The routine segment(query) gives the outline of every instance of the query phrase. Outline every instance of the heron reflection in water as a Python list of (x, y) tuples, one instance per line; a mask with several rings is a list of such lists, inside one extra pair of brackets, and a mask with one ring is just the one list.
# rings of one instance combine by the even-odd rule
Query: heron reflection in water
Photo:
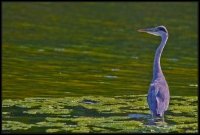
[(163, 26), (158, 26), (158, 27), (142, 29), (137, 30), (140, 32), (144, 32), (155, 35), (156, 36), (161, 36), (161, 40), (162, 39), (160, 44), (156, 51), (154, 60), (153, 69), (153, 78), (151, 83), (150, 86), (147, 97), (147, 101), (150, 109), (153, 121), (154, 123), (157, 120), (162, 118), (163, 123), (164, 121), (164, 114), (165, 112), (168, 108), (170, 97), (168, 84), (167, 83), (163, 73), (161, 69), (160, 62), (161, 55), (164, 47), (165, 47), (168, 37), (168, 33), (167, 29)]

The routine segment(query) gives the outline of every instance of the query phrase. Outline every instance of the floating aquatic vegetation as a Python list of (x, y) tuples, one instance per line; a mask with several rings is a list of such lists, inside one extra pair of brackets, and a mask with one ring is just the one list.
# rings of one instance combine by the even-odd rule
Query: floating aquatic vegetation
[(32, 127), (34, 125), (30, 124), (26, 124), (22, 122), (14, 121), (3, 121), (2, 126), (2, 130), (8, 130), (6, 131), (15, 130), (26, 130)]
[(57, 98), (26, 98), (22, 100), (18, 100), (8, 99), (3, 100), (3, 106), (2, 121), (3, 119), (2, 129), (4, 133), (12, 133), (35, 132), (39, 133), (43, 132), (50, 133), (93, 133), (139, 133), (170, 133), (194, 133), (198, 131), (197, 116), (197, 97), (187, 97), (175, 96), (171, 97), (169, 109), (166, 113), (165, 120), (167, 124), (163, 125), (149, 125), (148, 122), (150, 118), (150, 114), (148, 106), (146, 102), (146, 95), (123, 95), (119, 96), (112, 97), (94, 96), (71, 97)]
[(61, 129), (60, 129), (54, 128), (56, 129), (47, 129), (46, 132), (48, 133), (52, 133), (61, 131)]

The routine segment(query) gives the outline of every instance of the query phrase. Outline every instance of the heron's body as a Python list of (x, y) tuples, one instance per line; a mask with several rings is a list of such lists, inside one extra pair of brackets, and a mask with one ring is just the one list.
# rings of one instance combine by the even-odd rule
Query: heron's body
[(154, 60), (153, 71), (153, 78), (148, 92), (147, 101), (153, 118), (158, 117), (162, 117), (164, 121), (164, 113), (168, 108), (170, 98), (168, 85), (163, 74), (160, 64), (160, 60), (163, 49), (165, 47), (168, 37), (168, 33), (165, 27), (163, 26), (158, 26), (158, 27), (147, 29), (140, 30), (140, 32), (146, 32), (154, 35), (161, 36), (162, 40), (158, 48), (157, 48)]

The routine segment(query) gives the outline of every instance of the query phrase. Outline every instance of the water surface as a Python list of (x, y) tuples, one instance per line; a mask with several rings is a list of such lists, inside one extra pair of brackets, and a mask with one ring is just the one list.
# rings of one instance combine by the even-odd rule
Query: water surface
[(113, 2), (105, 3), (97, 3), (93, 2), (77, 3), (70, 2), (62, 3), (28, 3), (24, 2), (16, 3), (15, 2), (9, 3), (4, 2), (3, 5), (3, 42), (2, 46), (3, 86), (2, 94), (4, 99), (9, 98), (19, 98), (43, 96), (48, 97), (81, 96), (79, 95), (100, 95), (109, 96), (125, 94), (146, 94), (152, 77), (152, 65), (155, 51), (160, 42), (160, 38), (155, 36), (137, 32), (137, 29), (160, 25), (164, 25), (168, 28), (169, 34), (169, 39), (162, 56), (161, 62), (162, 68), (170, 88), (171, 95), (197, 95), (197, 7), (196, 3), (152, 3), (117, 3)]
[[(197, 132), (197, 90), (198, 86), (197, 81), (197, 45), (198, 41), (197, 37), (197, 3), (193, 2), (176, 3), (164, 2), (105, 2), (80, 2), (50, 3), (38, 2), (30, 3), (22, 2), (18, 3), (14, 2), (4, 2), (2, 5), (3, 16), (2, 17), (2, 41), (2, 97), (3, 101), (2, 126), (5, 133), (9, 132), (13, 133), (66, 132), (179, 132)], [(137, 29), (157, 26), (159, 25), (165, 25), (169, 32), (169, 39), (162, 55), (161, 61), (162, 69), (168, 83), (172, 97), (169, 110), (166, 116), (167, 127), (150, 126), (146, 125), (149, 117), (149, 110), (146, 101), (146, 96), (152, 77), (153, 62), (155, 51), (160, 42), (160, 37), (137, 32)], [(128, 116), (134, 116), (132, 119)]]

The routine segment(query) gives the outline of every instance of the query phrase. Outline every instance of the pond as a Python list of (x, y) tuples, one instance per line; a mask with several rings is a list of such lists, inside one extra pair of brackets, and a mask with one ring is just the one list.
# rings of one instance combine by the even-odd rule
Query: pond
[[(3, 14), (2, 53), (2, 69), (3, 131), (8, 132), (79, 132), (181, 132), (197, 132), (197, 95), (198, 83), (197, 85), (198, 72), (197, 68), (198, 64), (197, 50), (198, 44), (197, 23), (197, 3), (193, 2), (100, 2), (36, 2), (32, 3), (22, 2), (4, 2), (2, 5)], [(165, 25), (169, 32), (169, 38), (162, 55), (161, 62), (162, 69), (169, 86), (172, 98), (170, 104), (169, 110), (166, 115), (166, 121), (170, 127), (149, 126), (145, 124), (150, 117), (148, 107), (145, 99), (152, 77), (152, 73), (154, 56), (156, 49), (160, 43), (160, 38), (152, 35), (136, 32), (141, 28), (154, 27), (160, 25)], [(139, 116), (139, 119), (128, 116)]]

